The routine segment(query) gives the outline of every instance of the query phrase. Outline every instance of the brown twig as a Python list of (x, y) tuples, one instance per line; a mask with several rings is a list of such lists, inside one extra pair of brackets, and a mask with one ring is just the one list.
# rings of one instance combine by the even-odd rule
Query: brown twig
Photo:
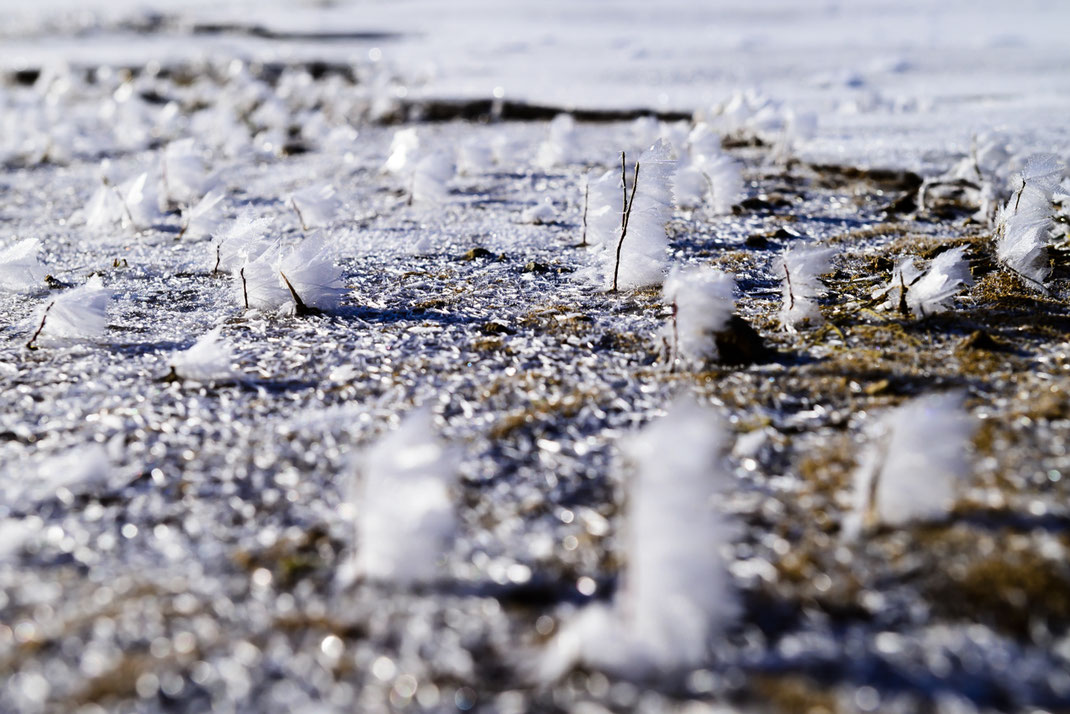
[(244, 267), (242, 267), (239, 272), (242, 281), (244, 304), (247, 311), (249, 308), (249, 302), (248, 298), (247, 285), (244, 273)]
[(640, 165), (637, 161), (634, 171), (633, 184), (630, 198), (627, 203), (627, 205), (623, 220), (621, 235), (616, 250), (615, 262), (613, 280), (612, 291), (616, 292), (618, 288), (618, 279), (620, 260), (623, 243), (626, 235), (631, 212), (638, 184), (638, 178)]
[(588, 225), (587, 220), (589, 201), (589, 175), (588, 177), (585, 186), (584, 207), (582, 221), (582, 229), (581, 246), (587, 247), (587, 227)]
[(290, 292), (295, 304), (295, 314), (299, 316), (311, 314), (315, 312), (305, 304), (302, 300), (293, 286), (284, 273), (280, 270), (280, 274)]
[(303, 216), (294, 198), (291, 196), (291, 205), (295, 211), (299, 219), (302, 230), (307, 232), (308, 228), (303, 218)]
[(31, 338), (26, 344), (26, 348), (30, 350), (34, 350), (38, 348), (34, 344), (44, 328), (48, 312), (49, 312), (56, 302), (52, 301), (45, 309), (42, 315), (41, 321), (37, 329)]

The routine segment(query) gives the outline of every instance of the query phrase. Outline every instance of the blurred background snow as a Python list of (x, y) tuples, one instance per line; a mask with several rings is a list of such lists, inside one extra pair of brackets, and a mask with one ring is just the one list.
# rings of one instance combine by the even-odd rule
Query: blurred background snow
[(387, 61), (409, 79), (411, 96), (450, 98), (498, 96), (565, 107), (641, 107), (692, 111), (723, 102), (734, 90), (753, 89), (819, 116), (819, 129), (803, 156), (866, 165), (912, 165), (925, 155), (961, 152), (974, 134), (995, 130), (1010, 132), (1024, 148), (1070, 153), (1070, 135), (1065, 118), (1070, 111), (1070, 46), (1065, 41), (1070, 3), (1039, 0), (1012, 3), (974, 0), (812, 2), (761, 0), (751, 2), (516, 0), (408, 0), (307, 3), (234, 1), (138, 2), (127, 0), (45, 0), (31, 4), (0, 1), (0, 70), (52, 63), (134, 65), (224, 56), (263, 60)]

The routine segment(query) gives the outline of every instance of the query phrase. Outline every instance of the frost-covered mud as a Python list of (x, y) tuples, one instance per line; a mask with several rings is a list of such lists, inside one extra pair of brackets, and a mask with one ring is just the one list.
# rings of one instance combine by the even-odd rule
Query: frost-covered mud
[[(605, 710), (942, 711), (1070, 708), (1070, 579), (1066, 474), (1070, 434), (1066, 222), (1056, 224), (1048, 295), (996, 264), (991, 226), (978, 217), (979, 193), (959, 176), (919, 193), (923, 180), (971, 155), (926, 156), (927, 174), (800, 161), (787, 119), (720, 124), (726, 152), (743, 165), (744, 192), (729, 214), (677, 209), (668, 224), (671, 264), (716, 267), (736, 275), (737, 313), (759, 336), (737, 325), (720, 344), (721, 362), (671, 365), (670, 310), (657, 288), (611, 293), (588, 277), (596, 248), (583, 245), (585, 169), (617, 167), (621, 149), (636, 157), (659, 132), (683, 137), (691, 127), (627, 121), (582, 122), (550, 169), (535, 161), (550, 132), (545, 121), (484, 121), (458, 103), (410, 104), (389, 70), (373, 62), (248, 64), (220, 57), (203, 63), (11, 73), (1, 91), (0, 249), (37, 237), (48, 280), (28, 291), (0, 293), (0, 711), (601, 711)], [(540, 681), (538, 658), (574, 611), (619, 593), (630, 551), (625, 521), (629, 476), (620, 448), (683, 394), (715, 408), (727, 422), (732, 487), (719, 501), (738, 529), (724, 551), (740, 614), (726, 621), (699, 666), (647, 677), (577, 666), (556, 682)], [(352, 501), (369, 447), (421, 409), (460, 460), (451, 496), (458, 525), (437, 578), (417, 585), (345, 576), (359, 549), (360, 507)], [(842, 536), (854, 500), (852, 478), (876, 422), (912, 397), (957, 390), (978, 427), (972, 441), (970, 473), (946, 519)], [(340, 304), (317, 314), (245, 309), (241, 278), (216, 268), (218, 236), (247, 215), (270, 219), (268, 233), (290, 247), (316, 234), (328, 245), (345, 284)], [(201, 238), (184, 233), (180, 208), (101, 229), (84, 225), (93, 192), (148, 172), (157, 184), (164, 147), (190, 135), (223, 197), (220, 225)], [(872, 297), (903, 255), (932, 256), (962, 245), (974, 280), (943, 314), (916, 318)], [(811, 243), (836, 249), (820, 308), (828, 323), (790, 333), (780, 326), (781, 278), (773, 263), (788, 248)], [(28, 345), (49, 301), (95, 274), (112, 293), (103, 337)], [(415, 128), (421, 153), (460, 150), (462, 168), (439, 201), (408, 200), (415, 184), (383, 170), (397, 129)], [(176, 354), (216, 327), (233, 352), (225, 379), (194, 382), (171, 369)], [(318, 231), (304, 231), (290, 195), (327, 183), (342, 203)], [(1009, 151), (1000, 163), (972, 157), (1006, 201), (1008, 167), (1021, 167), (1021, 152)], [(454, 122), (412, 121), (438, 112)]]

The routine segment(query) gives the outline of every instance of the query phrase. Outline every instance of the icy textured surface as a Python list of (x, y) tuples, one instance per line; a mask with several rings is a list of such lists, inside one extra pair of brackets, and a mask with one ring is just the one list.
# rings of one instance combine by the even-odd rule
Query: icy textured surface
[[(758, 3), (743, 9), (718, 4), (625, 2), (614, 6), (413, 2), (359, 5), (185, 4), (144, 11), (144, 3), (3, 5), (0, 105), (0, 251), (36, 239), (40, 268), (19, 248), (8, 255), (20, 282), (0, 299), (0, 711), (244, 711), (666, 711), (678, 706), (887, 711), (1065, 708), (1070, 700), (1068, 494), (1070, 434), (1065, 191), (1053, 190), (1050, 295), (1039, 295), (999, 268), (984, 205), (1005, 205), (1030, 152), (1067, 153), (1066, 9), (1058, 3)], [(718, 508), (737, 526), (724, 555), (738, 618), (689, 643), (687, 666), (652, 680), (630, 672), (568, 671), (554, 686), (537, 686), (531, 667), (570, 613), (615, 600), (629, 558), (658, 559), (629, 545), (622, 451), (683, 393), (721, 415), (727, 458)], [(657, 288), (611, 294), (583, 277), (601, 267), (598, 244), (580, 248), (585, 186), (602, 213), (589, 215), (589, 243), (611, 243), (620, 224), (620, 151), (633, 158), (663, 137), (680, 151), (689, 138), (740, 163), (744, 196), (730, 210), (668, 209), (666, 267), (718, 269), (736, 276), (736, 314), (769, 348), (747, 352), (748, 332), (735, 322), (716, 351), (739, 362), (671, 370), (663, 344), (672, 313)], [(955, 388), (980, 426), (946, 521), (877, 528), (851, 544), (841, 538), (868, 429), (910, 398)], [(443, 445), (427, 525), (399, 502), (363, 522), (359, 457), (412, 458), (390, 435), (414, 413)], [(941, 316), (900, 315), (875, 294), (907, 259), (926, 265), (960, 246), (975, 281), (943, 302)], [(606, 121), (480, 121), (456, 111), (458, 98), (495, 98), (587, 107), (698, 111), (710, 122)], [(791, 334), (780, 329), (781, 279), (774, 262), (790, 247), (834, 248), (832, 272), (812, 277), (822, 324)], [(109, 291), (93, 340), (46, 340), (26, 350), (44, 307), (92, 279)], [(342, 576), (361, 558), (362, 536), (393, 562), (409, 550), (388, 548), (393, 527), (417, 535), (419, 582)], [(245, 304), (241, 269), (262, 264), (271, 298)], [(315, 230), (293, 209), (293, 196), (313, 198)], [(294, 268), (293, 292), (278, 279), (277, 258)], [(419, 163), (430, 181), (410, 200)], [(224, 196), (211, 210), (198, 202), (211, 189)], [(698, 578), (695, 597), (717, 610)]]

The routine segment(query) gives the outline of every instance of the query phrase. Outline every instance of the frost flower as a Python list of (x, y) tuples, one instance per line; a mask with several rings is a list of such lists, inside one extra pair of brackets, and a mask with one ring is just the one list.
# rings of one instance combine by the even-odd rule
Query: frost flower
[(253, 261), (265, 252), (273, 243), (266, 236), (272, 221), (266, 217), (257, 218), (248, 213), (239, 216), (235, 221), (214, 243), (213, 258), (213, 272), (236, 270), (247, 261)]
[(33, 238), (28, 238), (12, 245), (0, 252), (0, 290), (20, 293), (37, 291), (45, 288), (45, 269), (38, 259), (41, 248), (40, 240)]
[(234, 359), (231, 349), (221, 338), (221, 328), (217, 327), (199, 337), (191, 348), (176, 352), (171, 356), (169, 366), (173, 375), (178, 378), (205, 383), (231, 381), (239, 376), (231, 366)]
[(718, 358), (715, 333), (725, 329), (734, 311), (734, 293), (735, 281), (731, 275), (719, 270), (706, 267), (683, 269), (678, 267), (673, 269), (663, 285), (663, 298), (672, 308), (672, 322), (669, 330), (673, 352), (671, 362), (674, 366), (678, 356), (697, 363)]
[(872, 445), (854, 475), (854, 510), (844, 522), (844, 535), (848, 538), (857, 537), (863, 529), (881, 523), (893, 526), (901, 526), (911, 522), (937, 520), (946, 516), (951, 507), (958, 486), (970, 473), (969, 449), (975, 425), (963, 409), (962, 395), (951, 393), (920, 398), (896, 409), (878, 424)]
[(173, 202), (186, 205), (191, 205), (205, 194), (209, 188), (210, 178), (205, 164), (200, 154), (195, 148), (193, 139), (185, 139), (168, 144), (163, 154), (161, 161), (161, 172), (164, 191), (164, 201), (168, 203)]
[(831, 259), (835, 251), (830, 248), (821, 248), (813, 246), (801, 246), (786, 251), (774, 264), (774, 272), (781, 276), (783, 299), (780, 315), (780, 323), (787, 331), (794, 331), (800, 325), (820, 325), (823, 321), (817, 300), (824, 292), (824, 287), (818, 279), (818, 276), (829, 271)]
[(455, 486), (458, 458), (456, 452), (438, 441), (434, 431), (430, 411), (421, 411), (408, 417), (397, 430), (381, 439), (364, 457), (354, 503), (357, 532), (357, 554), (354, 567), (358, 576), (402, 584), (432, 581), (442, 574), (442, 562), (456, 533), (456, 518), (451, 492)]
[(961, 246), (942, 253), (932, 260), (929, 270), (924, 273), (915, 266), (913, 256), (900, 259), (893, 270), (891, 281), (884, 289), (888, 296), (886, 306), (890, 309), (897, 309), (904, 313), (909, 312), (920, 317), (947, 311), (954, 296), (963, 288), (972, 284), (972, 276), (965, 256), (966, 246)]
[(183, 212), (183, 225), (179, 233), (180, 237), (184, 235), (194, 238), (201, 238), (213, 235), (222, 221), (221, 212), (224, 195), (219, 191), (212, 191), (207, 194), (195, 205)]
[(549, 124), (549, 131), (547, 139), (539, 148), (534, 163), (541, 168), (549, 169), (577, 161), (579, 150), (579, 142), (573, 117), (568, 114), (559, 114)]
[(35, 349), (38, 340), (51, 342), (98, 338), (105, 333), (108, 324), (106, 309), (112, 295), (111, 290), (104, 288), (100, 276), (93, 276), (83, 286), (65, 292), (49, 301), (39, 314), (38, 326), (27, 344), (28, 348)]
[(450, 154), (443, 152), (434, 152), (415, 162), (410, 179), (410, 194), (409, 203), (418, 203), (441, 204), (447, 200), (449, 192), (448, 184), (455, 174), (455, 164)]
[(635, 289), (659, 284), (663, 281), (667, 258), (668, 239), (665, 225), (671, 217), (673, 208), (672, 184), (676, 169), (676, 161), (670, 158), (671, 148), (661, 140), (641, 155), (634, 173), (628, 208), (620, 234), (613, 245), (606, 245), (602, 255), (602, 278), (609, 289)]
[(320, 236), (312, 235), (287, 253), (277, 244), (252, 261), (247, 262), (235, 272), (238, 297), (246, 308), (273, 310), (292, 303), (297, 315), (312, 310), (324, 310), (336, 307), (345, 291), (341, 278), (341, 271), (334, 263), (331, 253)]
[(1062, 176), (1062, 166), (1055, 156), (1048, 154), (1039, 154), (1029, 157), (1025, 166), (1012, 183), (1013, 193), (1007, 203), (1000, 210), (997, 217), (997, 256), (1000, 262), (1037, 288), (1044, 290), (1044, 284), (1051, 272), (1047, 254), (1048, 232), (1052, 224), (1053, 207), (1052, 203), (1053, 193)]
[(734, 529), (714, 507), (714, 497), (731, 483), (732, 476), (723, 459), (727, 443), (726, 430), (716, 412), (687, 403), (678, 403), (661, 419), (648, 425), (627, 445), (626, 454), (636, 470), (628, 496), (624, 542), (629, 543), (622, 583), (610, 605), (590, 604), (566, 622), (540, 658), (538, 675), (545, 681), (555, 680), (579, 664), (634, 677), (692, 669), (706, 661), (711, 639), (738, 615), (738, 602), (720, 548), (730, 540)]
[(328, 185), (308, 188), (293, 193), (290, 198), (290, 204), (297, 215), (302, 228), (306, 231), (315, 227), (323, 227), (330, 224), (342, 207), (342, 201), (337, 197), (335, 187)]

